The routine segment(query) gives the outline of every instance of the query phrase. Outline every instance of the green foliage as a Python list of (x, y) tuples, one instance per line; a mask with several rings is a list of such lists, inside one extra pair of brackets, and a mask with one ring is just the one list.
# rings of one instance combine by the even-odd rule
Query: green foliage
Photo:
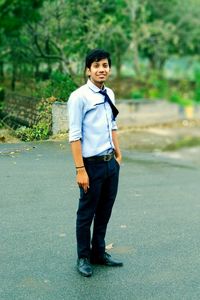
[(38, 114), (37, 123), (30, 128), (28, 127), (21, 127), (16, 130), (16, 136), (22, 140), (23, 141), (43, 140), (47, 139), (50, 135), (51, 134), (52, 118), (52, 113), (51, 115), (52, 109), (52, 103), (57, 99), (52, 97), (51, 98), (43, 99), (42, 100), (38, 105), (37, 110), (38, 110)]
[[(129, 46), (131, 41), (131, 21), (129, 9), (127, 1), (121, 0), (116, 1), (110, 0), (101, 0), (97, 1), (91, 0), (85, 1), (78, 0), (74, 1), (69, 1), (67, 8), (68, 19), (70, 20), (70, 26), (67, 27), (66, 33), (71, 41), (67, 47), (70, 51), (71, 57), (77, 59), (77, 56), (82, 62), (82, 59), (89, 50), (93, 48), (104, 48), (112, 53), (113, 62), (114, 62), (117, 70), (117, 74), (119, 75), (123, 57)], [(74, 16), (78, 16), (78, 18), (74, 18)]]
[(151, 67), (159, 69), (161, 67), (162, 67), (168, 56), (169, 56), (171, 45), (172, 44), (176, 42), (175, 37), (175, 27), (173, 24), (165, 22), (162, 20), (154, 20), (154, 22), (152, 22), (147, 25), (142, 26), (141, 29), (141, 34), (143, 38), (142, 42), (140, 43), (139, 50), (142, 56), (144, 57), (148, 57), (148, 58), (151, 63)]
[(154, 72), (147, 77), (141, 78), (135, 83), (133, 88), (129, 95), (131, 99), (141, 99), (158, 100), (165, 99), (184, 107), (188, 106), (192, 106), (199, 102), (200, 92), (200, 75), (197, 71), (196, 76), (195, 89), (194, 87), (194, 83), (188, 80), (171, 81), (164, 78), (158, 72)]
[[(29, 0), (25, 1), (19, 0), (0, 0), (0, 61), (3, 67), (2, 72), (12, 85), (13, 89), (22, 81), (24, 85), (23, 92), (29, 84), (33, 91), (32, 85), (38, 74), (43, 73), (51, 74), (52, 70), (59, 69), (61, 72), (54, 72), (48, 81), (38, 82), (34, 96), (47, 98), (53, 96), (64, 102), (76, 86), (69, 76), (64, 74), (71, 74), (73, 78), (82, 74), (85, 55), (90, 48), (102, 47), (111, 52), (115, 73), (120, 80), (121, 68), (124, 64), (124, 59), (128, 54), (131, 59), (130, 68), (134, 68), (132, 74), (136, 74), (135, 81), (143, 74), (142, 66), (145, 60), (145, 69), (162, 71), (166, 61), (172, 56), (187, 55), (194, 56), (199, 53), (200, 19), (200, 0), (140, 0), (90, 0), (86, 1), (78, 0), (74, 1), (58, 0)], [(143, 83), (133, 89), (130, 96), (134, 98), (148, 98), (152, 99), (169, 98), (171, 93), (166, 80), (152, 72)], [(194, 95), (185, 96), (185, 88), (180, 87), (185, 99), (194, 99), (199, 103), (200, 95), (200, 85), (197, 74)]]
[(47, 139), (49, 136), (49, 129), (47, 124), (39, 122), (39, 123), (30, 128), (24, 127), (20, 127), (20, 128), (16, 130), (16, 136), (22, 140), (23, 141), (43, 140)]
[(35, 96), (38, 97), (46, 98), (53, 97), (57, 98), (60, 101), (67, 101), (71, 92), (75, 90), (77, 86), (70, 76), (57, 71), (52, 73), (50, 79), (47, 81), (43, 81), (38, 83), (36, 87)]
[(164, 99), (168, 98), (169, 90), (169, 81), (164, 78), (163, 77), (161, 73), (159, 72), (153, 71), (155, 72), (151, 72), (147, 75), (140, 79), (139, 83), (140, 87), (138, 88), (134, 88), (130, 95), (132, 99), (148, 99), (153, 100), (160, 99)]
[(0, 86), (0, 102), (4, 100), (5, 94), (5, 92), (4, 87)]
[(158, 69), (163, 68), (165, 61), (172, 55), (194, 55), (199, 53), (200, 17), (199, 19), (200, 11), (200, 0), (173, 0), (169, 1), (163, 0), (148, 0), (138, 1), (126, 0), (129, 2), (130, 10), (132, 13), (132, 43), (131, 45), (134, 51), (134, 58), (135, 68), (138, 74), (140, 71), (140, 67), (137, 59), (140, 57), (148, 58), (151, 68), (156, 68)]
[(136, 100), (140, 99), (144, 99), (145, 97), (145, 93), (144, 89), (133, 89), (131, 92), (130, 97), (133, 99), (138, 99)]
[(194, 98), (197, 103), (200, 103), (200, 69), (197, 69), (195, 73), (195, 87), (194, 94)]
[(178, 104), (181, 106), (185, 107), (188, 106), (193, 106), (194, 102), (192, 99), (193, 98), (188, 98), (188, 97), (183, 95), (179, 92), (175, 91), (175, 92), (171, 94), (170, 99), (171, 102)]
[(195, 147), (199, 145), (200, 145), (200, 138), (198, 137), (193, 137), (187, 136), (189, 137), (180, 138), (177, 142), (173, 143), (172, 143), (168, 145), (161, 150), (166, 151), (173, 151), (178, 150), (184, 147)]
[(3, 101), (5, 96), (5, 92), (3, 87), (1, 85), (0, 88), (0, 112), (2, 110), (4, 103)]
[(178, 37), (178, 41), (175, 51), (180, 55), (194, 55), (199, 53), (199, 47), (200, 25), (200, 17), (199, 19), (200, 11), (200, 0), (176, 0), (176, 5), (172, 5), (172, 9), (171, 14), (167, 17), (174, 23), (176, 27), (176, 33)]
[(156, 72), (152, 72), (154, 73), (151, 73), (147, 80), (147, 85), (149, 86), (148, 93), (147, 97), (148, 97), (151, 99), (162, 99), (167, 97), (168, 95), (169, 85), (167, 80), (163, 78), (163, 77), (160, 73)]
[(42, 0), (28, 0), (24, 1), (18, 0), (13, 1), (7, 0), (5, 0), (0, 2), (0, 12), (1, 26), (0, 26), (4, 31), (7, 36), (17, 36), (19, 32), (20, 29), (24, 26), (24, 22), (37, 21), (39, 21), (39, 13), (38, 9), (42, 6), (43, 2)]

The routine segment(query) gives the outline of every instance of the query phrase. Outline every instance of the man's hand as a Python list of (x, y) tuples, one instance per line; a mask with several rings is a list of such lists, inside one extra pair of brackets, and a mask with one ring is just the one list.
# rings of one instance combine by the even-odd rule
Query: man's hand
[(116, 130), (112, 130), (112, 135), (115, 151), (115, 158), (119, 165), (121, 164), (122, 156), (119, 145), (118, 139), (117, 132)]
[(120, 165), (122, 160), (122, 156), (120, 155), (116, 156), (115, 157), (115, 158), (119, 165)]
[(77, 170), (77, 177), (76, 175), (77, 184), (80, 186), (78, 187), (82, 187), (85, 193), (86, 193), (89, 187), (89, 178), (87, 173), (85, 169), (86, 168), (82, 168)]

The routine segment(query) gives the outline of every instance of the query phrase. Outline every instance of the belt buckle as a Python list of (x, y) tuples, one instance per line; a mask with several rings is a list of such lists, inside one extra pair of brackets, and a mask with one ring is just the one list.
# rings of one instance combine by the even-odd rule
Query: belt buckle
[(103, 160), (106, 162), (111, 160), (112, 155), (110, 154), (106, 155), (105, 155)]

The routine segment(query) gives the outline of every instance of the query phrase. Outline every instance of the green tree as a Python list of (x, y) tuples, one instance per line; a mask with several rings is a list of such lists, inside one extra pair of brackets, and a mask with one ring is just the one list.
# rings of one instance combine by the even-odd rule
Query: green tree
[[(128, 47), (130, 42), (131, 31), (130, 24), (130, 18), (126, 1), (120, 0), (101, 0), (97, 1), (89, 0), (87, 1), (78, 0), (70, 2), (68, 8), (68, 18), (71, 22), (70, 31), (67, 32), (71, 42), (69, 46), (70, 51), (80, 58), (82, 58), (89, 49), (94, 48), (101, 47), (105, 48), (112, 53), (116, 67), (118, 76), (120, 76), (122, 58)], [(78, 16), (78, 18), (74, 18), (74, 16)]]
[(173, 0), (172, 4), (162, 0), (157, 1), (153, 0), (145, 0), (141, 1), (133, 0), (127, 0), (129, 4), (132, 22), (132, 41), (130, 49), (134, 50), (133, 51), (134, 57), (134, 64), (136, 72), (139, 73), (140, 70), (139, 65), (139, 57), (148, 58), (153, 69), (157, 68), (161, 69), (165, 61), (169, 56), (172, 51), (173, 45), (176, 45), (178, 37), (177, 37), (175, 24), (168, 19), (170, 12), (172, 9), (173, 2), (178, 0)]
[(20, 40), (20, 34), (23, 27), (28, 23), (32, 21), (38, 21), (40, 17), (39, 13), (39, 9), (42, 5), (43, 1), (35, 0), (29, 0), (25, 1), (21, 0), (17, 0), (13, 1), (9, 0), (1, 0), (0, 5), (0, 21), (1, 19), (0, 28), (0, 42), (1, 54), (0, 56), (1, 68), (3, 71), (3, 65), (5, 61), (9, 61), (12, 66), (12, 76), (11, 85), (13, 90), (15, 87), (16, 76), (18, 67), (21, 63), (22, 56), (20, 52), (21, 47)]
[(140, 1), (136, 0), (128, 0), (129, 8), (131, 14), (132, 24), (132, 42), (130, 48), (134, 54), (134, 62), (135, 68), (139, 73), (139, 65), (138, 61), (140, 56), (147, 58), (150, 62), (153, 69), (157, 68), (162, 70), (162, 67), (170, 55), (194, 55), (199, 53), (199, 45), (200, 23), (199, 14), (200, 16), (200, 0), (173, 0), (169, 2), (164, 0), (144, 0)]
[(0, 5), (0, 12), (1, 26), (0, 24), (1, 30), (3, 27), (4, 33), (8, 36), (13, 36), (17, 37), (20, 29), (25, 25), (23, 24), (34, 20), (39, 20), (40, 16), (38, 12), (38, 9), (42, 6), (43, 2), (42, 0), (25, 0), (27, 1), (19, 0), (14, 0), (16, 1), (8, 0), (1, 0)]
[(171, 21), (176, 24), (176, 32), (179, 37), (176, 52), (180, 55), (199, 55), (200, 51), (200, 45), (199, 41), (200, 31), (200, 0), (189, 0), (191, 1), (183, 0), (178, 0), (176, 5), (171, 13), (170, 17)]

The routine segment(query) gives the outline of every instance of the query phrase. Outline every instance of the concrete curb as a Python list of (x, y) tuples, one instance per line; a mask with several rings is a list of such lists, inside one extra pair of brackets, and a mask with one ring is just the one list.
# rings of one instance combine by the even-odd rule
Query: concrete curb
[[(160, 124), (160, 123), (173, 122), (178, 120), (187, 119), (200, 119), (200, 105), (198, 106), (182, 107), (178, 105), (164, 100), (154, 101), (146, 101), (118, 100), (116, 104), (120, 112), (120, 113), (117, 119), (117, 123), (119, 128), (143, 125)], [(52, 127), (53, 135), (60, 133), (68, 132), (68, 120), (67, 103), (55, 102), (52, 107)]]

